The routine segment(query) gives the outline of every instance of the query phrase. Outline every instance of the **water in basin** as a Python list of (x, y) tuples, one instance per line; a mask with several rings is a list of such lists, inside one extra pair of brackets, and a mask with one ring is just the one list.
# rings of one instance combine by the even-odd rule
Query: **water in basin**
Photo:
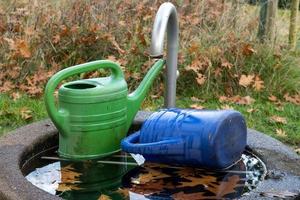
[(90, 161), (73, 162), (62, 160), (57, 160), (58, 157), (56, 153), (57, 147), (52, 147), (28, 159), (22, 167), (22, 171), (26, 177), (27, 180), (37, 187), (47, 192), (61, 197), (64, 199), (102, 200), (111, 199), (187, 199), (235, 199), (249, 192), (257, 186), (264, 178), (266, 171), (264, 164), (256, 156), (246, 151), (242, 156), (241, 160), (229, 169), (221, 171), (197, 168), (151, 163), (146, 162), (140, 166), (137, 165), (135, 159), (129, 154), (121, 152), (103, 159)]

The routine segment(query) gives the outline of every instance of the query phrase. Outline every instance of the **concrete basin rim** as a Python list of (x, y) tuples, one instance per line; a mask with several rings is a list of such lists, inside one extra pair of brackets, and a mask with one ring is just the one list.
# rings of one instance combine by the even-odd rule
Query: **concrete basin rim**
[[(7, 134), (0, 139), (0, 199), (62, 199), (37, 188), (25, 179), (21, 172), (20, 167), (23, 163), (26, 156), (34, 149), (36, 145), (41, 144), (57, 135), (57, 130), (49, 119), (27, 125)], [(297, 181), (293, 184), (295, 188), (300, 188), (300, 169), (296, 167), (300, 165), (300, 157), (291, 149), (277, 140), (257, 131), (248, 128), (248, 148), (252, 150), (262, 161), (266, 163), (268, 171), (283, 173), (288, 180)], [(132, 129), (137, 129), (141, 124), (151, 113), (151, 112), (140, 111), (133, 122)], [(278, 159), (272, 160), (269, 156), (270, 152), (275, 155), (275, 154), (280, 155), (279, 159), (283, 158), (283, 163), (278, 164)], [(249, 193), (251, 194), (240, 199), (246, 199), (257, 198), (257, 193)], [(288, 166), (288, 169), (284, 169), (286, 162), (292, 164)], [(276, 189), (276, 181), (273, 181)], [(288, 186), (287, 190), (292, 188)], [(268, 199), (267, 197), (263, 197), (263, 199)], [(293, 164), (295, 161), (295, 167)]]

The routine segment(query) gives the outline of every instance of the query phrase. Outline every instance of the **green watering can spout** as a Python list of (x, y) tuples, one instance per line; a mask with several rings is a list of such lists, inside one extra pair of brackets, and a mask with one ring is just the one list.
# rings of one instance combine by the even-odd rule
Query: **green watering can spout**
[(152, 67), (146, 75), (136, 90), (130, 94), (128, 96), (127, 117), (128, 115), (127, 122), (127, 130), (129, 129), (134, 118), (140, 107), (145, 97), (153, 83), (153, 82), (160, 72), (163, 67), (165, 63), (165, 61), (161, 59), (159, 59)]

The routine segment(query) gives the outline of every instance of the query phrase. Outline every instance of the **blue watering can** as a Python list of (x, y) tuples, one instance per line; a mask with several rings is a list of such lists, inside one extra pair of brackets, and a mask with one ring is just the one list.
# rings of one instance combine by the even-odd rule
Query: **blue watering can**
[(170, 109), (163, 109), (152, 114), (143, 124), (141, 130), (133, 134), (122, 140), (121, 146), (124, 151), (137, 154), (141, 154), (145, 157), (147, 161), (158, 162), (172, 164), (178, 164), (219, 169), (223, 169), (229, 167), (240, 159), (246, 145), (247, 135), (247, 130), (246, 123), (243, 117), (239, 112), (231, 110), (222, 110), (218, 111), (210, 110), (197, 110), (172, 108)]

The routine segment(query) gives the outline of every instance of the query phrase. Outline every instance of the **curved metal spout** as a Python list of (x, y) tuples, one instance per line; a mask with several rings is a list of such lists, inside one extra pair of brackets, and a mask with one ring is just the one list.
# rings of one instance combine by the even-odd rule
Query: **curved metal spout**
[(166, 71), (165, 82), (166, 86), (165, 99), (164, 103), (166, 108), (175, 107), (176, 95), (176, 90), (177, 68), (178, 46), (179, 30), (178, 25), (178, 21), (177, 12), (175, 7), (171, 2), (166, 2), (161, 5), (156, 15), (153, 27), (152, 36), (151, 47), (150, 49), (151, 53), (151, 57), (157, 58), (163, 56), (164, 43), (165, 32), (167, 31), (167, 48)]

